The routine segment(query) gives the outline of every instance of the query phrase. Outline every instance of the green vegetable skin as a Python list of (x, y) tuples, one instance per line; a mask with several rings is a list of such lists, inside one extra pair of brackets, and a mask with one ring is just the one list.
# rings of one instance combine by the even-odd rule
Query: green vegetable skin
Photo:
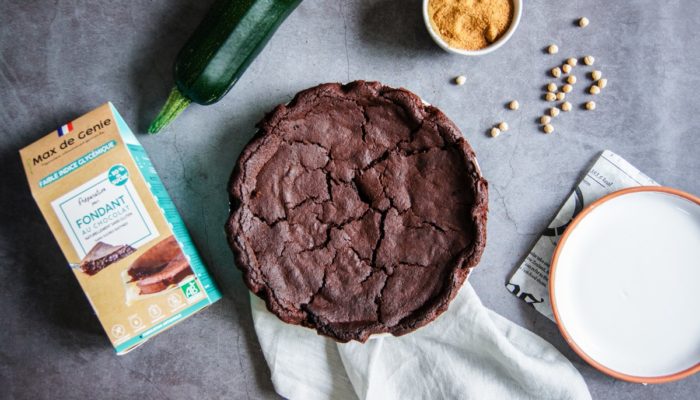
[(262, 49), (279, 26), (302, 0), (217, 0), (178, 55), (174, 66), (175, 86), (171, 91), (166, 103), (149, 128), (149, 133), (157, 133), (174, 119), (192, 102), (207, 105), (217, 102), (227, 93)]

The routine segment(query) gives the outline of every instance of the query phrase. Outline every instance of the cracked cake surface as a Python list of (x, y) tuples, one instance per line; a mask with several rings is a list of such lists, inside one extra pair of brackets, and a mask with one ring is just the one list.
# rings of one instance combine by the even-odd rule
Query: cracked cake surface
[(228, 185), (232, 211), (226, 224), (228, 240), (249, 289), (265, 301), (268, 309), (285, 322), (306, 326), (344, 343), (350, 340), (365, 341), (371, 334), (384, 333), (402, 335), (428, 323), (445, 311), (471, 270), (478, 262), (486, 241), (487, 185), (481, 174), (473, 151), (456, 126), (437, 108), (424, 104), (418, 96), (406, 90), (387, 87), (377, 82), (356, 81), (346, 85), (324, 84), (299, 92), (290, 103), (278, 106), (258, 124), (258, 132), (241, 153)]

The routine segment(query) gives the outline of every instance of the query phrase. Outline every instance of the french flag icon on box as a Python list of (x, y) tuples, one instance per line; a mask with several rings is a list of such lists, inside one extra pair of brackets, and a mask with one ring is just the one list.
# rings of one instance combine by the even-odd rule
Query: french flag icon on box
[(73, 127), (72, 122), (68, 122), (67, 124), (63, 125), (57, 129), (58, 135), (60, 137), (65, 135), (73, 130)]

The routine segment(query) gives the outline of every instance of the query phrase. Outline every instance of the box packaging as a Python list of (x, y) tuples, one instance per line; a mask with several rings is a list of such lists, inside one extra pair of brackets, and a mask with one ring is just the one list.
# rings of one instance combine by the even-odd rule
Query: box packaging
[(200, 258), (182, 220), (143, 148), (112, 104), (107, 103), (20, 150), (21, 157), (33, 196), (117, 353), (124, 354), (160, 332), (218, 300), (221, 296)]

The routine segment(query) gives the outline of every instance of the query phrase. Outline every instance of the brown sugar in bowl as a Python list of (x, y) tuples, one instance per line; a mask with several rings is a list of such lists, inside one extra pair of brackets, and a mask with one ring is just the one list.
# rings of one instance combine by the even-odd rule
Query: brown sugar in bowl
[(433, 24), (430, 12), (430, 4), (431, 0), (424, 0), (422, 7), (423, 18), (427, 31), (435, 43), (444, 50), (451, 53), (468, 56), (477, 56), (487, 54), (503, 46), (510, 38), (518, 27), (522, 12), (522, 0), (510, 0), (512, 4), (512, 15), (510, 19), (510, 23), (505, 31), (498, 35), (496, 39), (487, 44), (474, 41), (473, 44), (480, 47), (470, 48), (463, 48), (451, 43), (438, 32)]

